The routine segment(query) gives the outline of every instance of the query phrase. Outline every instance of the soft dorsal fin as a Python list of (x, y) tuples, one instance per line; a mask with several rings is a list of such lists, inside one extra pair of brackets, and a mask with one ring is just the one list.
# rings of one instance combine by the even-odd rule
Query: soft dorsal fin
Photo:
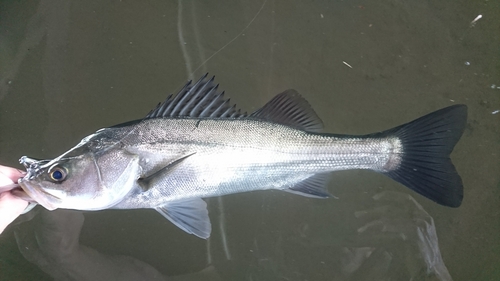
[(197, 118), (201, 117), (216, 118), (237, 118), (244, 117), (248, 114), (242, 112), (233, 105), (230, 104), (229, 99), (224, 99), (224, 92), (218, 92), (218, 86), (214, 82), (215, 75), (211, 79), (207, 79), (208, 72), (193, 85), (189, 82), (175, 95), (169, 95), (165, 101), (158, 104), (155, 109), (148, 113), (145, 119), (169, 117), (190, 117)]
[(323, 124), (321, 120), (311, 107), (309, 103), (297, 92), (293, 89), (289, 89), (279, 94), (272, 99), (260, 109), (251, 114), (250, 117), (256, 118), (289, 126), (299, 129), (311, 132), (321, 132), (323, 128)]

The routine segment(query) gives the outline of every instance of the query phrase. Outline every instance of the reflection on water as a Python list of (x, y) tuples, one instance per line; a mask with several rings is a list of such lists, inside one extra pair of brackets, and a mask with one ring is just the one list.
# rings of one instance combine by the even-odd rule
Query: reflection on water
[[(31, 225), (27, 223), (20, 226), (14, 233), (21, 253), (27, 260), (36, 265), (46, 273), (56, 280), (167, 280), (165, 276), (150, 265), (132, 257), (123, 255), (107, 255), (89, 247), (80, 244), (80, 233), (84, 220), (83, 214), (77, 211), (59, 210), (51, 212), (39, 208), (38, 218)], [(220, 280), (213, 267), (209, 266), (197, 274), (191, 274), (174, 278), (168, 278), (168, 280)]]
[[(254, 237), (246, 257), (230, 257), (227, 248), (222, 249), (225, 255), (222, 259), (214, 257), (209, 265), (199, 272), (168, 277), (149, 264), (132, 256), (106, 254), (80, 243), (80, 233), (84, 224), (84, 216), (80, 211), (58, 210), (51, 212), (40, 208), (26, 216), (37, 216), (29, 222), (22, 224), (15, 229), (15, 237), (20, 251), (25, 258), (56, 280), (302, 280), (314, 277), (321, 277), (315, 274), (309, 275), (309, 271), (319, 266), (327, 269), (322, 277), (334, 280), (452, 280), (442, 260), (433, 220), (411, 196), (394, 192), (383, 192), (375, 196), (372, 204), (367, 204), (369, 209), (354, 212), (355, 222), (359, 227), (343, 233), (329, 233), (321, 228), (321, 224), (308, 223), (296, 224), (297, 229), (291, 232), (281, 231)], [(148, 240), (139, 242), (146, 245), (153, 242)], [(318, 261), (319, 256), (319, 264), (311, 264), (311, 261)], [(222, 245), (228, 247), (225, 240)], [(322, 212), (318, 209), (313, 212)]]
[[(308, 99), (323, 119), (328, 131), (343, 133), (364, 133), (389, 128), (427, 112), (457, 102), (469, 105), (471, 118), (468, 130), (455, 152), (454, 159), (466, 187), (464, 205), (459, 209), (446, 209), (429, 202), (398, 193), (381, 193), (379, 188), (402, 191), (401, 185), (365, 172), (336, 173), (330, 189), (340, 200), (311, 200), (277, 192), (259, 192), (208, 199), (214, 230), (209, 242), (187, 235), (151, 210), (85, 212), (85, 224), (80, 212), (36, 210), (39, 214), (29, 221), (12, 227), (0, 237), (0, 280), (68, 280), (128, 279), (208, 280), (451, 280), (443, 259), (455, 280), (493, 279), (500, 252), (498, 235), (500, 198), (498, 153), (500, 146), (499, 115), (490, 114), (500, 108), (500, 96), (493, 84), (499, 85), (498, 76), (498, 8), (489, 2), (445, 1), (354, 3), (347, 1), (201, 1), (86, 2), (33, 0), (24, 2), (2, 1), (0, 8), (0, 162), (13, 166), (21, 154), (49, 158), (60, 154), (84, 136), (99, 128), (142, 117), (159, 101), (184, 84), (186, 79), (209, 71), (223, 78), (223, 87), (241, 108), (251, 111), (285, 88), (295, 88)], [(480, 14), (484, 16), (471, 27), (470, 22)]]

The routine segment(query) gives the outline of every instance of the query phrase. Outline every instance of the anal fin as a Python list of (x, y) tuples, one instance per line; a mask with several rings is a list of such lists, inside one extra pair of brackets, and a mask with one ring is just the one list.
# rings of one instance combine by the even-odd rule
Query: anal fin
[(186, 232), (197, 236), (204, 239), (208, 239), (211, 232), (211, 225), (208, 214), (207, 205), (205, 201), (200, 198), (194, 198), (175, 202), (171, 202), (159, 207), (155, 208), (156, 210), (175, 225)]
[(325, 198), (334, 197), (328, 192), (326, 188), (329, 177), (329, 173), (323, 173), (319, 174), (316, 174), (300, 182), (294, 186), (288, 189), (285, 189), (284, 191), (295, 194), (307, 197), (314, 198)]

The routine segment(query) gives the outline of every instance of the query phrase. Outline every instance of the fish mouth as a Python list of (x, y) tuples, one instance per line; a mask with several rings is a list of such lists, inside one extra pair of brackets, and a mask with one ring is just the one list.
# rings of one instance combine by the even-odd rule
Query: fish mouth
[(42, 188), (38, 186), (31, 183), (23, 178), (18, 180), (18, 184), (22, 190), (20, 191), (18, 190), (13, 193), (14, 195), (19, 194), (18, 198), (19, 197), (24, 196), (23, 193), (31, 199), (30, 201), (38, 203), (44, 207), (49, 210), (53, 210), (57, 208), (54, 203), (61, 202), (61, 199), (46, 191)]

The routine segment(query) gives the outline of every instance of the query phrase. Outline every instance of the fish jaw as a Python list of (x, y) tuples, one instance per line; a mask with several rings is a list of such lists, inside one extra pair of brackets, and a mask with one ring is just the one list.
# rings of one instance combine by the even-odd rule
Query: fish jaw
[(53, 210), (57, 209), (57, 205), (61, 204), (61, 199), (54, 195), (44, 191), (42, 188), (35, 183), (29, 181), (30, 180), (25, 178), (27, 177), (19, 179), (18, 183), (26, 194), (39, 204), (48, 210)]
[(24, 156), (19, 159), (19, 162), (26, 167), (26, 175), (18, 180), (18, 184), (27, 195), (39, 204), (49, 210), (53, 210), (57, 208), (56, 206), (61, 203), (61, 199), (55, 195), (45, 192), (38, 182), (33, 180), (39, 174), (41, 169), (46, 163), (50, 162), (50, 160), (38, 160)]

